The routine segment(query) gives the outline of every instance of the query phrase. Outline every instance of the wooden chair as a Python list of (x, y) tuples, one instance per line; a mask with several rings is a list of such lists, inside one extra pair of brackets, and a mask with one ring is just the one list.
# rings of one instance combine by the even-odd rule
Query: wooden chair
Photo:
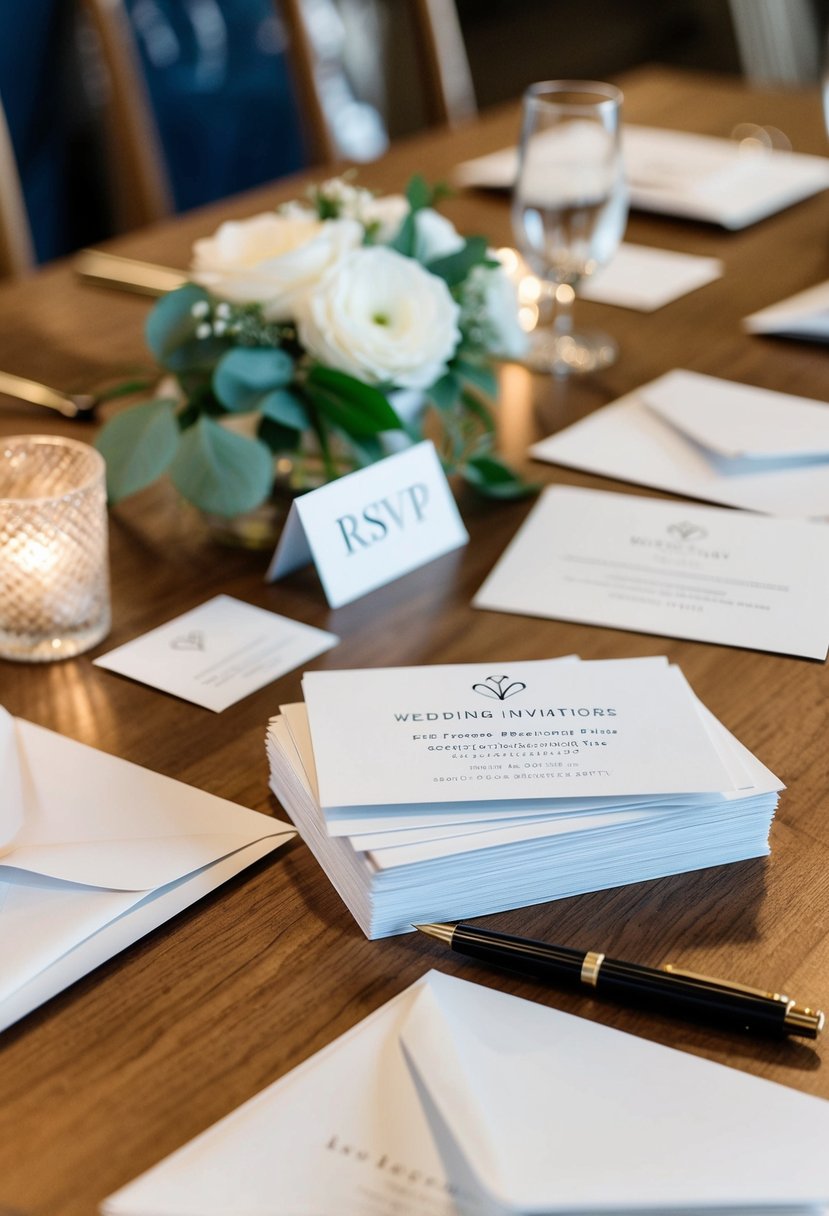
[[(456, 6), (455, 0), (405, 0), (405, 15), (410, 19), (422, 86), (424, 103), (428, 121), (433, 124), (454, 126), (475, 114), (477, 110), (473, 83)], [(289, 55), (311, 156), (315, 163), (333, 164), (342, 158), (324, 103), (320, 86), (321, 65), (309, 25), (305, 0), (275, 0), (277, 10), (287, 30), (289, 43)]]
[(117, 226), (121, 231), (143, 226), (173, 213), (172, 195), (153, 113), (139, 61), (137, 48), (123, 0), (84, 0), (84, 5), (98, 38), (109, 86), (107, 117), (113, 195)]
[(33, 244), (16, 161), (3, 108), (0, 101), (0, 277), (21, 275), (32, 269), (35, 263)]

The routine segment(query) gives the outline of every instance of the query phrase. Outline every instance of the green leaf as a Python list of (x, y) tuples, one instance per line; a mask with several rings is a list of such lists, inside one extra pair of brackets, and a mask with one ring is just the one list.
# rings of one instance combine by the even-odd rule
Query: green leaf
[(454, 408), (460, 398), (461, 386), (459, 378), (452, 372), (447, 372), (426, 391), (428, 396), (440, 412), (445, 412)]
[(458, 286), (467, 276), (473, 267), (485, 261), (487, 256), (487, 240), (482, 237), (472, 237), (467, 240), (462, 248), (451, 254), (430, 261), (426, 267), (431, 273), (443, 278), (450, 288)]
[(422, 175), (414, 174), (406, 187), (406, 197), (412, 213), (431, 206), (433, 199), (433, 191)]
[(460, 470), (465, 479), (484, 496), (501, 499), (517, 499), (526, 497), (537, 492), (538, 486), (526, 482), (505, 464), (495, 457), (488, 455), (479, 455), (469, 459)]
[(415, 218), (415, 212), (410, 210), (405, 217), (393, 239), (388, 243), (388, 247), (407, 257), (414, 257), (417, 238), (417, 234)]
[(137, 405), (117, 415), (107, 422), (96, 439), (95, 446), (105, 459), (107, 488), (110, 501), (114, 503), (152, 483), (163, 473), (173, 459), (179, 443), (179, 429), (176, 421), (174, 401), (162, 398)]
[(264, 415), (258, 424), (257, 435), (268, 447), (273, 454), (297, 451), (301, 438), (300, 432), (294, 428), (286, 427)]
[(306, 382), (306, 391), (319, 411), (334, 425), (355, 437), (374, 435), (384, 431), (401, 429), (401, 422), (388, 400), (380, 390), (342, 372), (316, 365), (311, 369)]
[(496, 427), (495, 420), (490, 410), (484, 403), (471, 393), (464, 391), (461, 398), (464, 406), (468, 412), (476, 418), (482, 425), (485, 431), (489, 435), (494, 434)]
[(470, 384), (491, 398), (496, 398), (498, 393), (498, 384), (496, 375), (490, 366), (461, 359), (456, 359), (453, 363), (453, 368), (462, 380)]
[(264, 416), (286, 427), (290, 427), (300, 431), (308, 429), (311, 424), (306, 408), (297, 395), (284, 389), (276, 389), (263, 396), (259, 406)]
[(260, 409), (263, 396), (290, 383), (294, 373), (294, 362), (286, 352), (280, 349), (235, 348), (223, 354), (216, 367), (213, 379), (213, 390), (223, 405), (233, 412), (244, 412)]
[(182, 434), (177, 453), (170, 467), (171, 480), (184, 498), (203, 510), (225, 516), (233, 516), (253, 509), (266, 499), (271, 489), (273, 478), (273, 463), (271, 453), (265, 443), (239, 435), (224, 428), (208, 416), (202, 415), (196, 424)]
[(160, 363), (168, 365), (169, 358), (185, 343), (194, 338), (196, 329), (201, 321), (192, 312), (194, 305), (210, 301), (208, 295), (200, 286), (189, 283), (164, 295), (157, 301), (146, 320), (145, 335), (148, 346)]

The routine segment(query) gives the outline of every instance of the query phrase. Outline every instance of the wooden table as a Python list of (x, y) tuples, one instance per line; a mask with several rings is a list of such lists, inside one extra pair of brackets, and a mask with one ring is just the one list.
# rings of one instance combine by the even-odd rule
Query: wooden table
[[(0, 1044), (0, 1204), (17, 1214), (91, 1214), (101, 1199), (267, 1085), (435, 966), (829, 1098), (826, 1045), (750, 1040), (558, 992), (462, 963), (419, 936), (368, 943), (299, 839), (105, 965), (6, 1033)], [(215, 548), (166, 490), (150, 490), (112, 512), (113, 631), (100, 650), (119, 644), (222, 591), (338, 633), (343, 643), (317, 662), (326, 668), (478, 661), (494, 655), (525, 659), (577, 652), (587, 659), (664, 653), (680, 664), (703, 702), (788, 785), (772, 830), (772, 857), (561, 901), (491, 918), (494, 926), (655, 964), (668, 958), (686, 967), (792, 992), (799, 1000), (829, 1006), (829, 830), (826, 807), (826, 670), (821, 663), (562, 623), (472, 611), (469, 600), (529, 509), (527, 504), (486, 504), (462, 494), (461, 506), (472, 537), (470, 545), (341, 610), (329, 611), (311, 570), (269, 587), (262, 582), (264, 556)], [(561, 385), (512, 365), (503, 368), (502, 451), (522, 465), (527, 444), (675, 365), (823, 399), (829, 385), (829, 353), (815, 346), (743, 336), (738, 321), (747, 313), (829, 277), (829, 196), (824, 194), (738, 234), (664, 218), (633, 216), (628, 240), (723, 258), (724, 278), (651, 315), (581, 303), (580, 318), (606, 326), (621, 342), (620, 362), (599, 378)], [(263, 741), (266, 719), (301, 691), (298, 671), (217, 715), (92, 667), (89, 655), (52, 667), (0, 663), (0, 699), (11, 712), (260, 811), (280, 813), (268, 790)], [(78, 283), (65, 263), (0, 291), (0, 367), (66, 388), (87, 386), (147, 359), (141, 335), (147, 302)], [(817, 93), (758, 94), (733, 83), (647, 68), (625, 79), (627, 119), (727, 136), (738, 121), (772, 123), (788, 132), (796, 150), (823, 153), (827, 148)], [(446, 178), (454, 162), (513, 141), (517, 110), (510, 106), (455, 134), (427, 134), (399, 146), (360, 177), (380, 190), (398, 190), (415, 168), (431, 179)], [(248, 215), (298, 191), (290, 181), (115, 242), (117, 252), (185, 267), (192, 239), (212, 231), (220, 218)], [(508, 203), (496, 196), (461, 194), (445, 207), (460, 229), (510, 241)], [(3, 404), (2, 433), (51, 430), (80, 435), (81, 428)], [(620, 487), (546, 466), (531, 467), (537, 480)]]

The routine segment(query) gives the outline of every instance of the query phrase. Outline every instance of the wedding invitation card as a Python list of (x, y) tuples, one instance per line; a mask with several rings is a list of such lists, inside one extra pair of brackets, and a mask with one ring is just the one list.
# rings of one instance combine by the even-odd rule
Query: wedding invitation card
[(221, 595), (94, 660), (94, 664), (220, 713), (239, 700), (336, 645), (339, 639), (334, 635), (225, 595)]
[(555, 485), (545, 491), (475, 597), (474, 607), (561, 619), (825, 660), (829, 643), (829, 529), (821, 524)]
[(630, 670), (624, 665), (586, 662), (556, 667), (533, 661), (306, 673), (302, 685), (313, 744), (320, 805), (326, 811), (338, 808), (469, 802), (485, 798), (502, 801), (637, 794), (719, 791), (729, 788), (729, 776), (701, 720), (693, 695), (677, 670), (660, 664)]

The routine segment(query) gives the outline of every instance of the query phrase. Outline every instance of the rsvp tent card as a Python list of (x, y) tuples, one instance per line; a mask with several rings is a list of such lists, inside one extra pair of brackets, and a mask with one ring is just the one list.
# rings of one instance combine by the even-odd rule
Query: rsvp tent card
[(295, 501), (266, 576), (271, 582), (310, 562), (314, 561), (330, 607), (339, 607), (467, 543), (468, 537), (432, 443), (427, 441), (304, 495)]
[(660, 794), (730, 790), (735, 784), (702, 718), (699, 704), (678, 670), (663, 664), (557, 663), (549, 660), (306, 673), (302, 680), (322, 811), (351, 807), (400, 807), (446, 803), (527, 802), (553, 798)]
[(559, 486), (547, 489), (474, 599), (475, 607), (569, 620), (813, 658), (825, 659), (829, 645), (829, 528), (820, 524)]
[(222, 594), (134, 640), (94, 660), (95, 664), (218, 712), (338, 644), (337, 636)]

